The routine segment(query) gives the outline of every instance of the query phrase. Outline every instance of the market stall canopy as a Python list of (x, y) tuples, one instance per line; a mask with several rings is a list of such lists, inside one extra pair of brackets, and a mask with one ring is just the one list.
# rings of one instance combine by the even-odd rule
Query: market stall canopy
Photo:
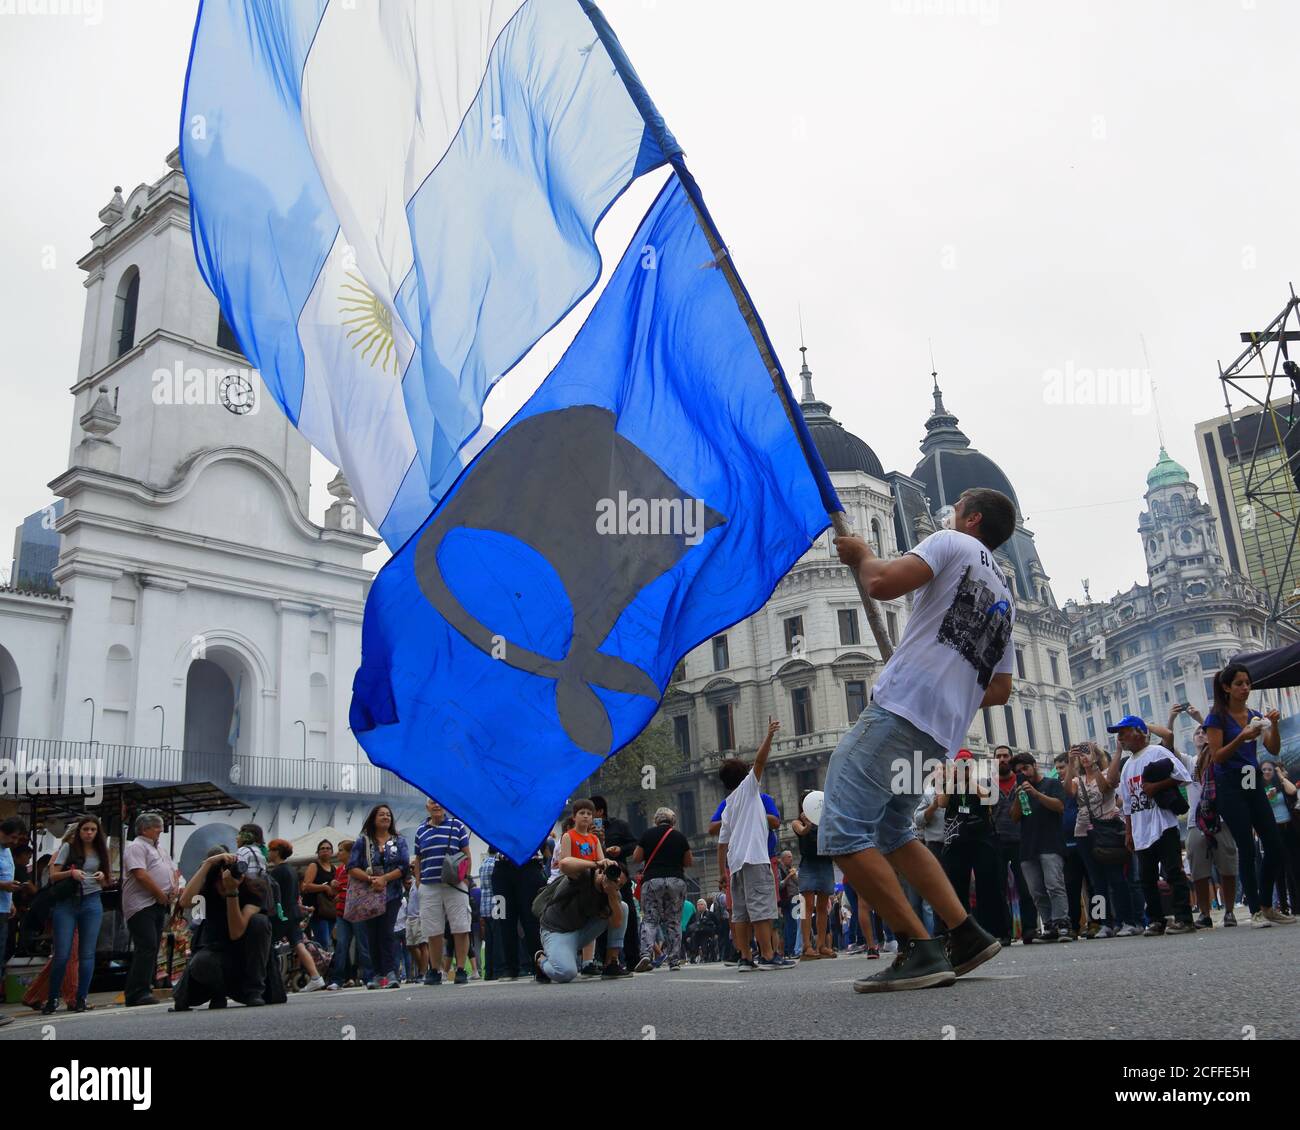
[(1265, 651), (1242, 653), (1233, 657), (1231, 663), (1244, 665), (1249, 673), (1253, 690), (1289, 688), (1300, 686), (1300, 641), (1280, 648)]

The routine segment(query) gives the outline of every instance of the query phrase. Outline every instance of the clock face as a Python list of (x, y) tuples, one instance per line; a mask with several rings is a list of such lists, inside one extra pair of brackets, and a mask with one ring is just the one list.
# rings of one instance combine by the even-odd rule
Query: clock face
[(251, 383), (238, 373), (226, 374), (219, 385), (219, 395), (223, 406), (234, 415), (245, 415), (253, 409), (255, 401), (255, 392)]

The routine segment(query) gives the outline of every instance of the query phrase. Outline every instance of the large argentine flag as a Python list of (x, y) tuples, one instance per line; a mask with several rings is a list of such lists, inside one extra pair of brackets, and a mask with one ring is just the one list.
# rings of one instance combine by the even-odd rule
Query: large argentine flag
[(681, 169), (664, 187), (568, 351), (538, 391), (475, 458), (431, 516), (379, 572), (366, 605), (360, 666), (355, 681), (350, 725), (370, 757), (438, 799), (490, 842), (523, 861), (549, 829), (569, 791), (649, 723), (681, 655), (756, 610), (827, 524), (827, 509), (841, 509), (824, 469), (808, 461), (813, 441), (773, 384), (785, 378), (769, 371), (696, 215), (700, 200)]
[(346, 474), (368, 519), (394, 548), (408, 539), (463, 467), (459, 451), (480, 425), (482, 404), (492, 385), (596, 283), (601, 266), (592, 233), (605, 211), (633, 179), (679, 152), (597, 9), (584, 0), (206, 0), (196, 22), (183, 110), (181, 152), (191, 196), (193, 234), (199, 267), (272, 396), (309, 440)]

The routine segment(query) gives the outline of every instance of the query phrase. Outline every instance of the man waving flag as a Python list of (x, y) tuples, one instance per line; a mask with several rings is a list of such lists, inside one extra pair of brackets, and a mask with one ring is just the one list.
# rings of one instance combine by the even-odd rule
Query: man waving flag
[(601, 262), (592, 236), (600, 217), (631, 181), (679, 152), (612, 38), (597, 33), (604, 20), (583, 0), (203, 0), (196, 23), (183, 109), (181, 151), (192, 203), (192, 228), (199, 267), (273, 398), (314, 445), (345, 473), (370, 524), (396, 549), (420, 525), (463, 466), (458, 453), (480, 426), (488, 390), (598, 281)]

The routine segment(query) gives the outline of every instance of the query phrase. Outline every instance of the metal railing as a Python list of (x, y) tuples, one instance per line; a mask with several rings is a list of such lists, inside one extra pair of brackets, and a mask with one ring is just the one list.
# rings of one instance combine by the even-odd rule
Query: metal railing
[(47, 767), (60, 762), (68, 772), (91, 765), (96, 776), (105, 783), (132, 781), (153, 785), (209, 782), (236, 796), (242, 793), (299, 793), (320, 796), (355, 796), (381, 798), (417, 797), (423, 794), (391, 773), (367, 762), (340, 762), (238, 755), (162, 747), (143, 747), (97, 742), (0, 737), (0, 757), (13, 764), (21, 773), (24, 761), (31, 773), (37, 760)]

